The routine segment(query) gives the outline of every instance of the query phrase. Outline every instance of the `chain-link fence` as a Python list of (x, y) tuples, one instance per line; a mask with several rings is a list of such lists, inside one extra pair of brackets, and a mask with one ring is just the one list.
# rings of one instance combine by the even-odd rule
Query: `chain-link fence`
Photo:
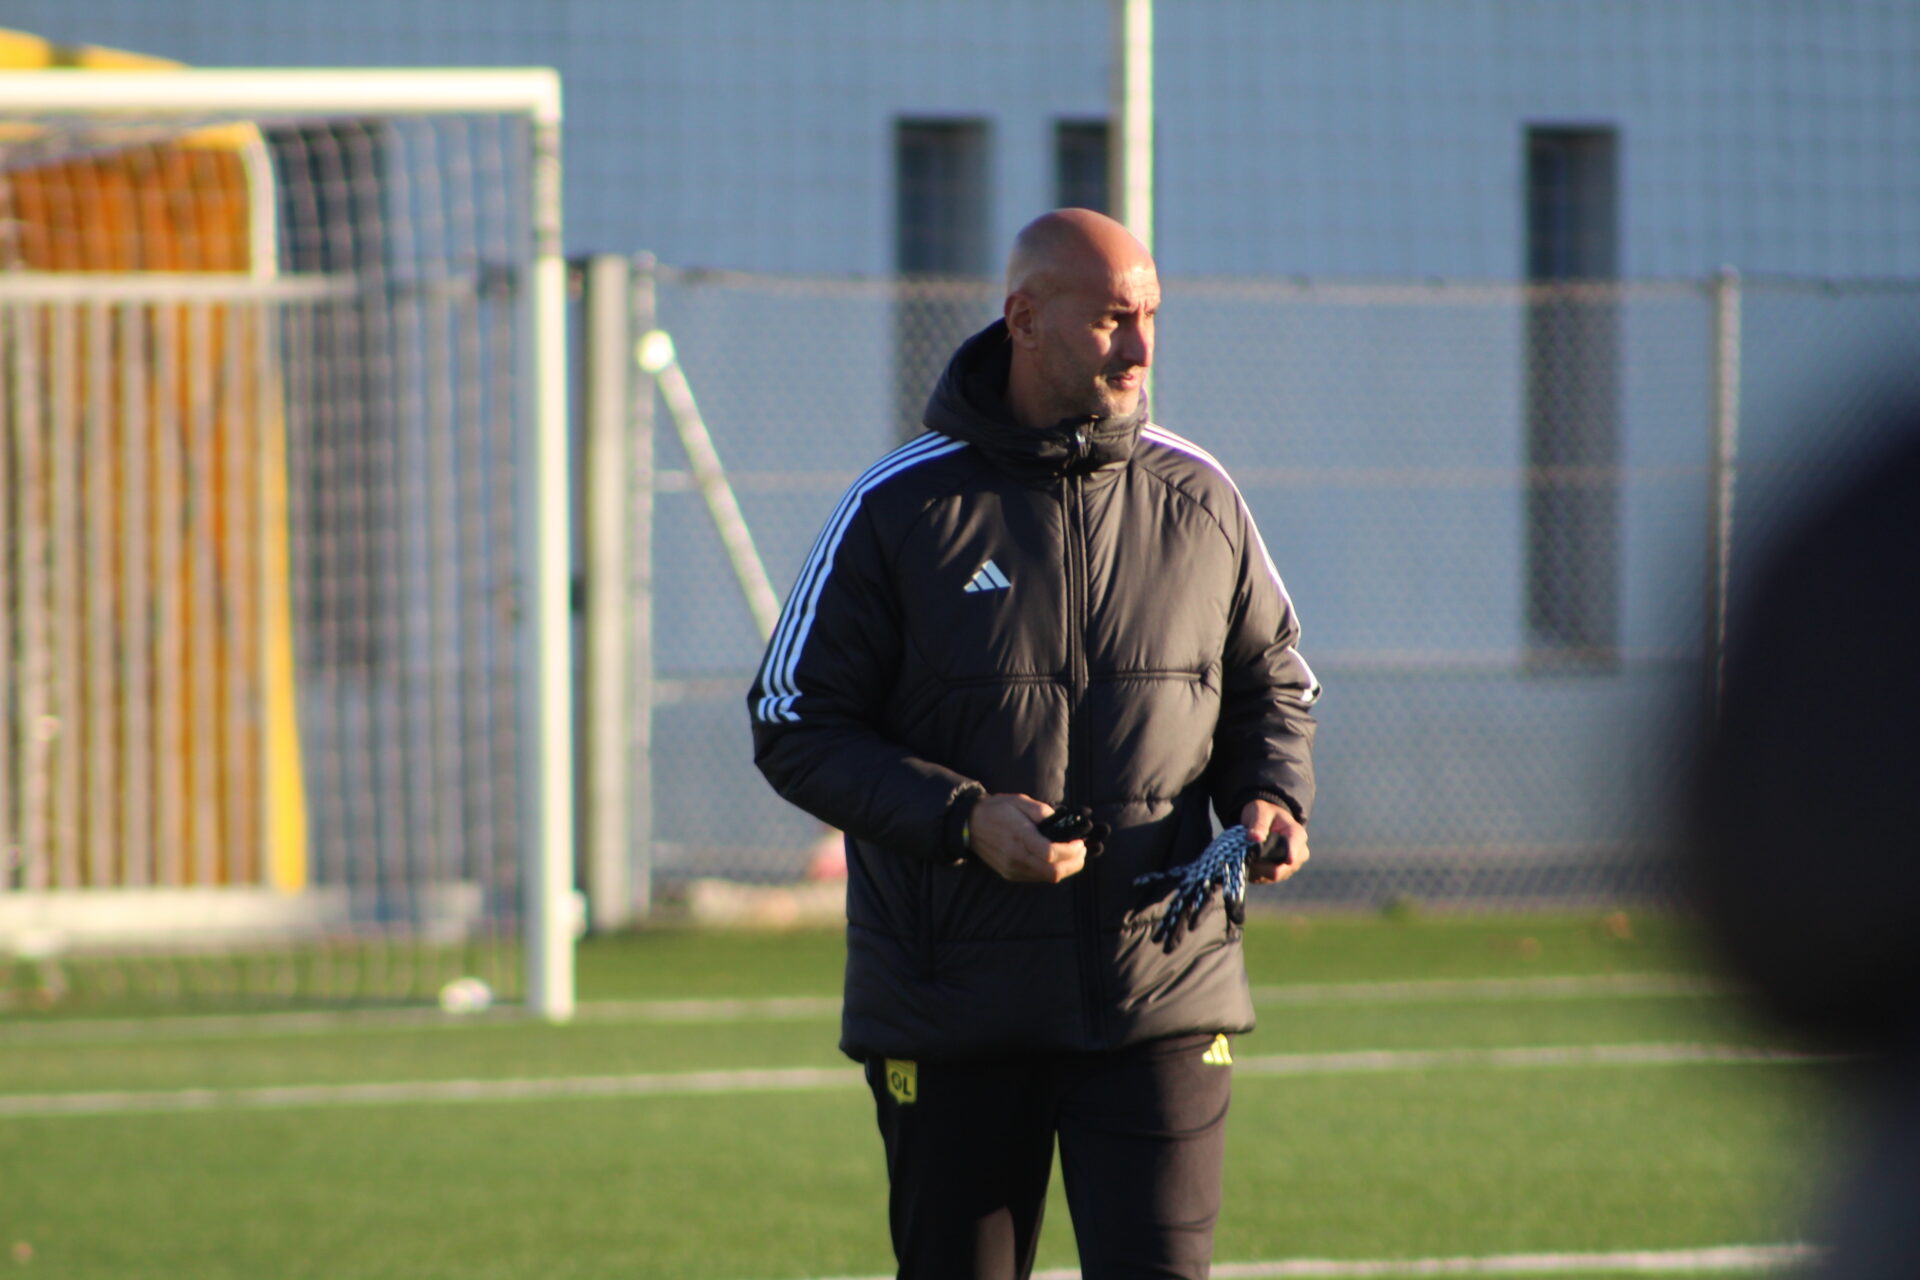
[[(1730, 276), (1708, 281), (1569, 284), (1168, 279), (1152, 388), (1155, 419), (1215, 452), (1239, 482), (1303, 617), (1305, 651), (1323, 680), (1314, 868), (1275, 895), (1296, 903), (1373, 903), (1399, 896), (1456, 903), (1600, 902), (1662, 895), (1687, 744), (1706, 714), (1709, 659), (1716, 646), (1715, 492), (1733, 493), (1733, 580), (1801, 493), (1859, 455), (1920, 338), (1920, 288), (1741, 281)], [(784, 592), (834, 501), (866, 464), (912, 429), (932, 381), (959, 340), (998, 314), (994, 284), (769, 278), (655, 269), (642, 280), (643, 324), (667, 330), (775, 589)], [(699, 876), (786, 880), (800, 875), (822, 829), (775, 797), (753, 769), (743, 700), (762, 642), (665, 413), (652, 456), (651, 830), (632, 833), (661, 883)], [(1736, 466), (1720, 480), (1715, 432), (1735, 428)]]

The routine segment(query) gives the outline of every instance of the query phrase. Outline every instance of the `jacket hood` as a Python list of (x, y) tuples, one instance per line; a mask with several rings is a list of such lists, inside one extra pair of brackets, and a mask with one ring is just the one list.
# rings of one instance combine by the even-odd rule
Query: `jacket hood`
[(1012, 349), (1004, 320), (998, 320), (960, 345), (930, 397), (924, 416), (927, 428), (979, 447), (998, 467), (1012, 475), (1037, 478), (1091, 470), (1127, 461), (1148, 418), (1145, 393), (1134, 413), (1120, 417), (1089, 416), (1067, 419), (1040, 431), (1015, 422), (1005, 400)]

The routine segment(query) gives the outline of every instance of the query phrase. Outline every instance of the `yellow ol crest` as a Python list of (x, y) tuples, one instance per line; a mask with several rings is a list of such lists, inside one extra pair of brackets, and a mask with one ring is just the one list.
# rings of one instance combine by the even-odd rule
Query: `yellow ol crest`
[(901, 1105), (909, 1105), (915, 1102), (918, 1096), (917, 1063), (913, 1061), (888, 1059), (884, 1064), (888, 1089), (894, 1100)]

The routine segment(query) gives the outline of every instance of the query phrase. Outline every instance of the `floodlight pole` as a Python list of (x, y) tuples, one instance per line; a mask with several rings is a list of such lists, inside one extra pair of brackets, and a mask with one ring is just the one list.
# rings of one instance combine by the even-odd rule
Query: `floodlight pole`
[(1154, 173), (1153, 0), (1112, 0), (1114, 51), (1111, 91), (1110, 169), (1113, 176), (1114, 214), (1151, 251), (1154, 237)]

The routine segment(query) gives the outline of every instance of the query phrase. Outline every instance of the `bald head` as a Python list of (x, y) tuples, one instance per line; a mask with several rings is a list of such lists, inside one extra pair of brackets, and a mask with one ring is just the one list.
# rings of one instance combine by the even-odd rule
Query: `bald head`
[(1030, 222), (1017, 234), (1007, 267), (1006, 293), (1022, 293), (1039, 300), (1082, 282), (1101, 282), (1136, 270), (1154, 271), (1153, 260), (1144, 245), (1121, 223), (1105, 215), (1087, 209), (1070, 208), (1051, 211)]
[(1154, 261), (1146, 249), (1120, 222), (1086, 209), (1062, 209), (1041, 216), (1020, 231), (1009, 259), (1004, 313), (1011, 351), (1006, 397), (1016, 419), (1029, 427), (1046, 428), (1070, 419), (1123, 417), (1136, 412), (1153, 351), (1155, 314), (1161, 297)]

